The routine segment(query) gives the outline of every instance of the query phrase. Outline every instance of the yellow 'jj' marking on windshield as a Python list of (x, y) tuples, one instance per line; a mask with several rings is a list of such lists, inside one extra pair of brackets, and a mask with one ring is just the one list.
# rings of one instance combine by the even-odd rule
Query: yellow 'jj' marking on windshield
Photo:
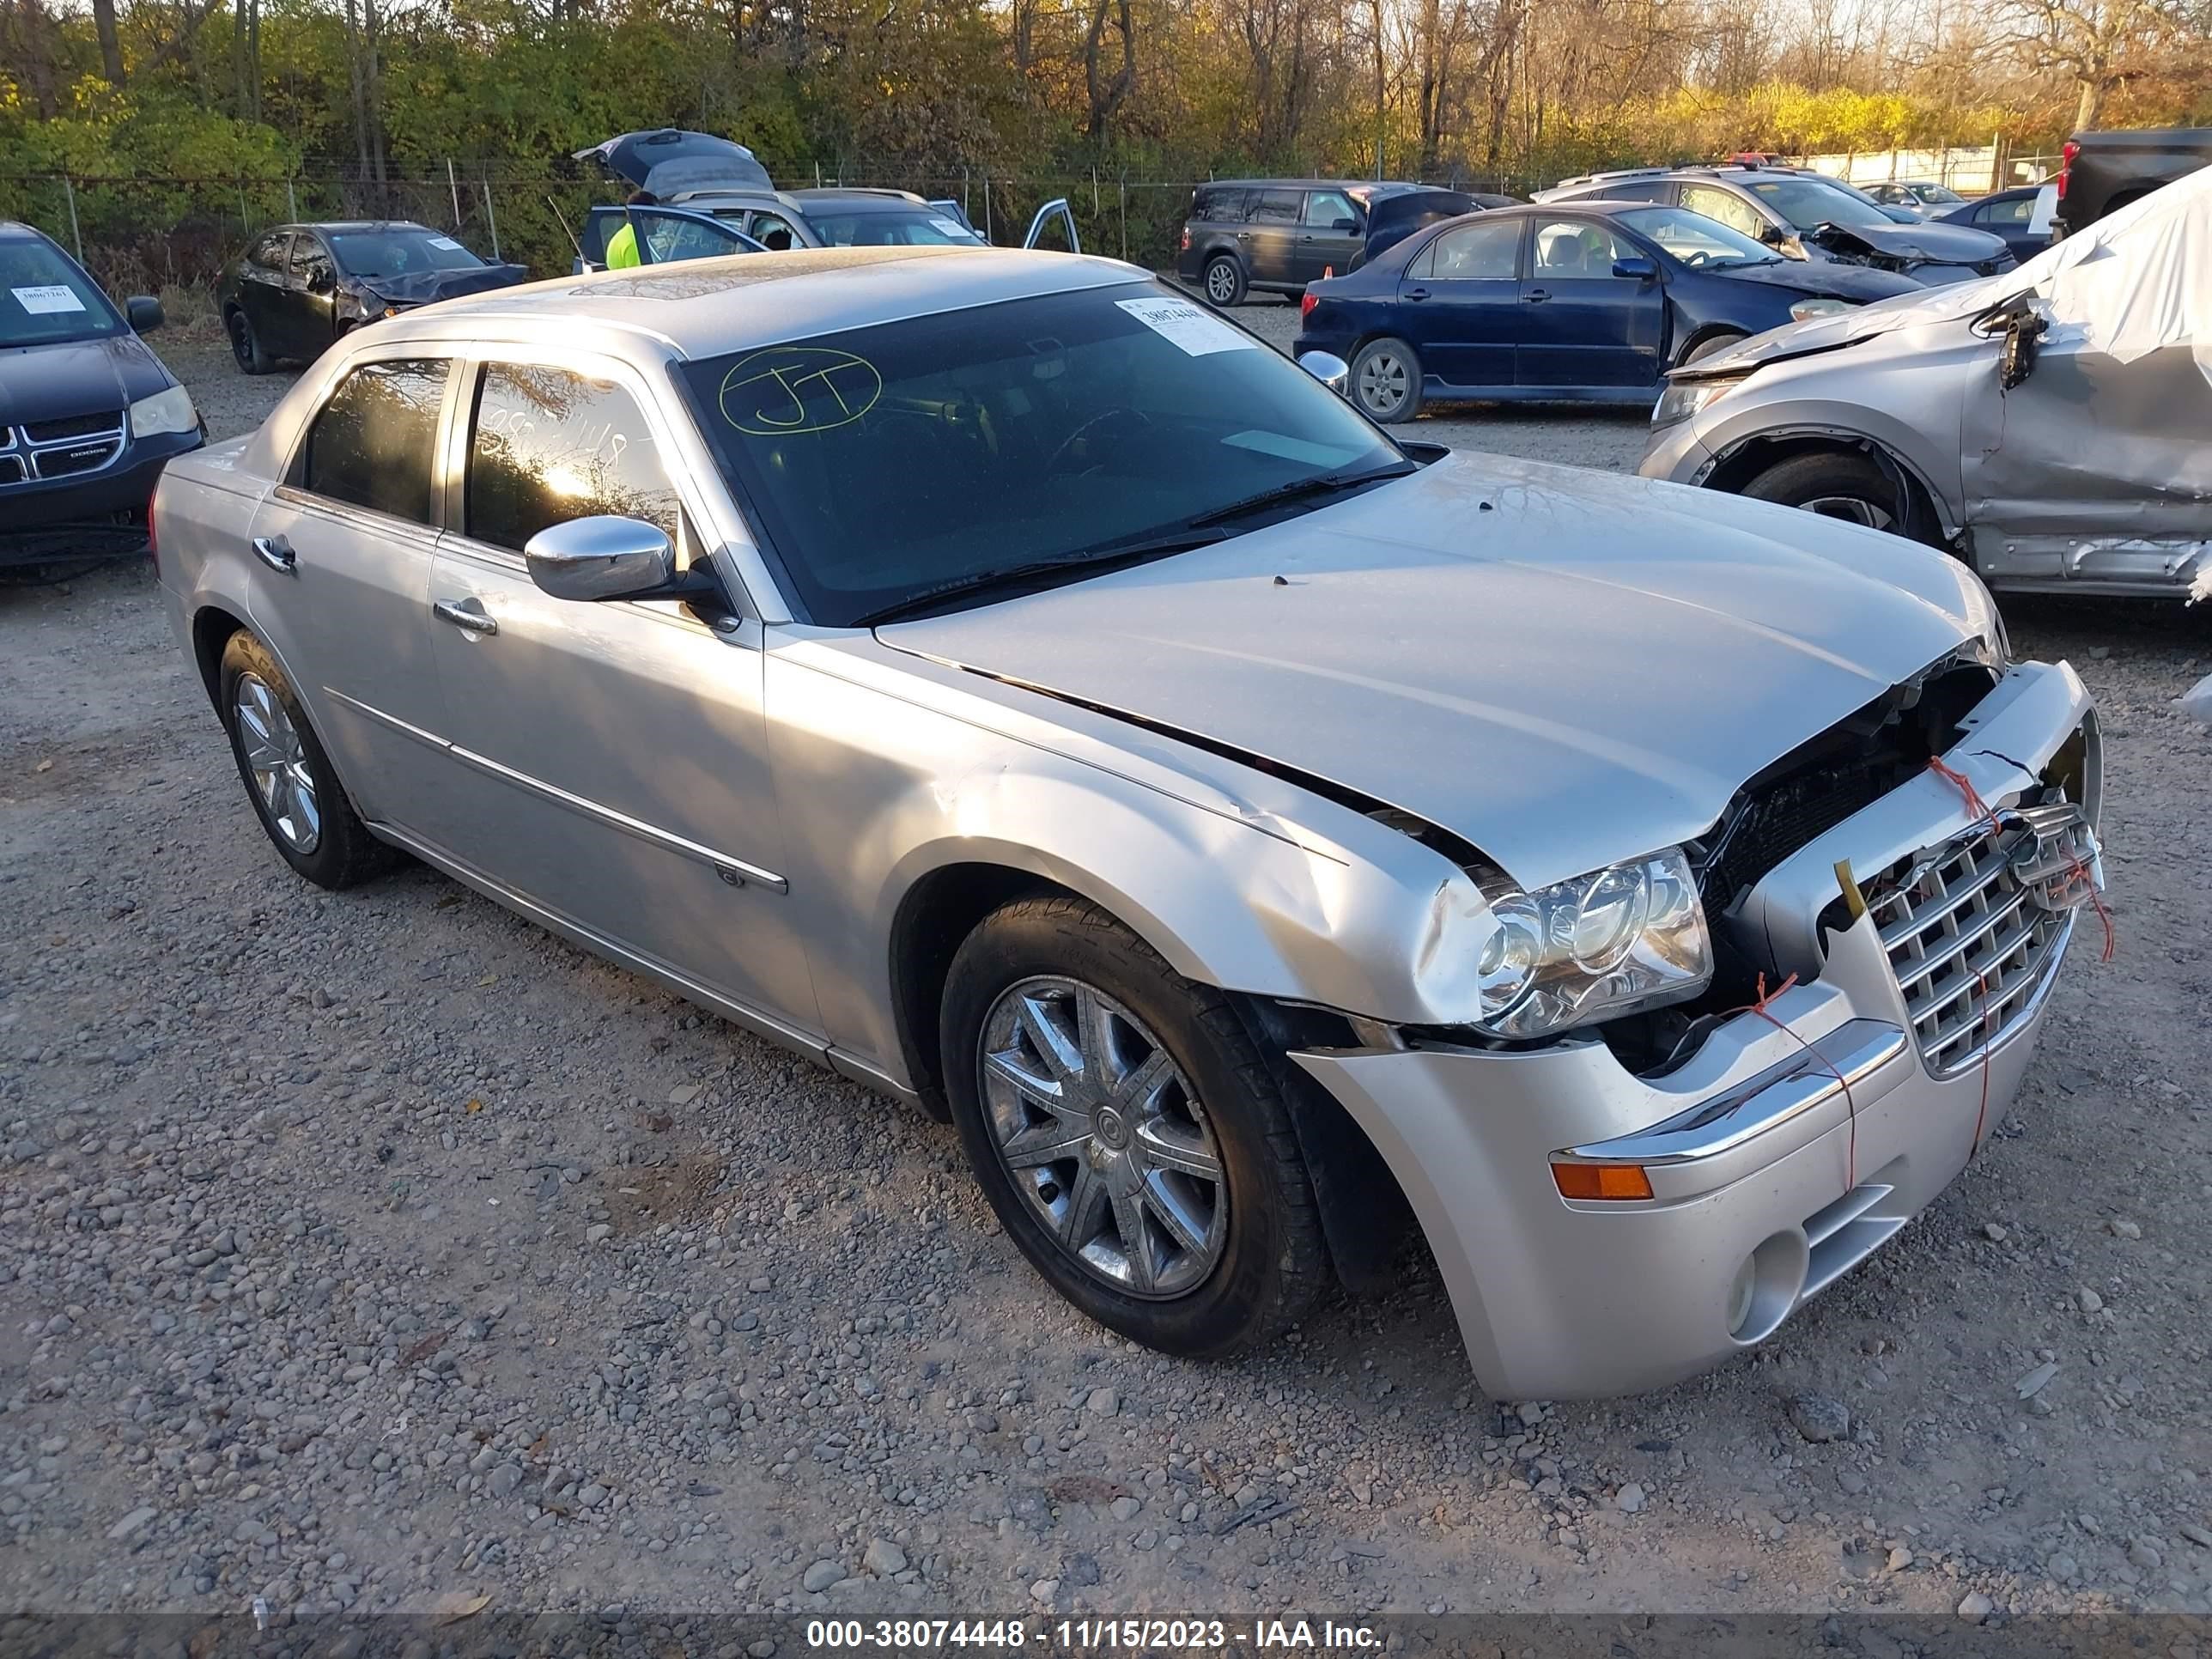
[(820, 347), (778, 346), (748, 354), (730, 369), (721, 386), (719, 403), (726, 421), (750, 435), (773, 437), (823, 432), (858, 420), (872, 409), (883, 393), (882, 376), (872, 363), (848, 353)]

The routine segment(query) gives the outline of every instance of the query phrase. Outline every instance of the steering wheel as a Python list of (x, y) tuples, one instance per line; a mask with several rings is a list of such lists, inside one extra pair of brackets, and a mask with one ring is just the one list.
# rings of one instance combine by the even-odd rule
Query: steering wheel
[(1139, 410), (1116, 404), (1082, 422), (1063, 440), (1048, 458), (1044, 470), (1048, 473), (1060, 471), (1069, 457), (1094, 434), (1102, 434), (1111, 430), (1125, 428), (1133, 434), (1150, 429), (1155, 423)]

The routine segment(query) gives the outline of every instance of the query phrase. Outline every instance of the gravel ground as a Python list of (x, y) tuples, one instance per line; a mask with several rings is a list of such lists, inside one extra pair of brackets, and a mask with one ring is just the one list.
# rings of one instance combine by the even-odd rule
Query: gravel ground
[[(1033, 1279), (970, 1188), (951, 1133), (805, 1066), (419, 868), (341, 896), (295, 881), (259, 834), (204, 696), (171, 644), (148, 574), (131, 567), (56, 588), (0, 592), (0, 1583), (20, 1607), (313, 1610), (629, 1607), (1001, 1615), (1022, 1610), (1905, 1610), (2004, 1616), (2072, 1607), (2212, 1610), (2212, 1440), (2206, 1435), (2208, 1111), (2212, 736), (2170, 708), (2210, 656), (2202, 617), (2140, 608), (2016, 607), (2019, 648), (2078, 663), (2106, 711), (2115, 961), (2075, 953), (2023, 1094), (1979, 1159), (1924, 1219), (1740, 1364), (1659, 1395), (1604, 1405), (1488, 1402), (1474, 1391), (1434, 1270), (1416, 1253), (1394, 1295), (1326, 1309), (1268, 1355), (1212, 1367), (1152, 1357), (1084, 1322)], [(1621, 465), (1641, 448), (1634, 420), (1479, 415), (1419, 428), (1457, 445)], [(257, 421), (283, 382), (239, 377), (213, 340), (162, 343), (220, 434)]]

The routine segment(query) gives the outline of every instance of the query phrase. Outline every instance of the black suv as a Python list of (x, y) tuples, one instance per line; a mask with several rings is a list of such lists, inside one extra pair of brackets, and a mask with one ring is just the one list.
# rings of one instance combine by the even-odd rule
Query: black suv
[(161, 303), (150, 296), (133, 296), (118, 310), (78, 264), (47, 236), (26, 225), (0, 220), (0, 565), (40, 566), (83, 556), (142, 552), (146, 545), (146, 507), (166, 460), (202, 445), (205, 429), (189, 395), (139, 336), (162, 324)]
[(1538, 203), (1597, 198), (1675, 205), (1704, 215), (1794, 257), (1858, 264), (1898, 272), (1932, 287), (2010, 270), (2018, 261), (2001, 238), (1968, 227), (1920, 222), (1902, 210), (1887, 210), (1856, 189), (1808, 169), (1722, 164), (1711, 166), (1641, 168), (1581, 176), (1536, 194)]

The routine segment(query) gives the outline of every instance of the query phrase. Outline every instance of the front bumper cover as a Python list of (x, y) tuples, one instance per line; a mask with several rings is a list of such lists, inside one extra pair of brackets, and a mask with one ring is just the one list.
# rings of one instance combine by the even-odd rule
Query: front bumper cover
[[(1645, 1391), (1699, 1371), (1771, 1335), (1804, 1303), (1899, 1231), (1955, 1177), (2018, 1091), (2073, 928), (2069, 921), (2033, 996), (1964, 1067), (1931, 1076), (1912, 1038), (1912, 1021), (1874, 917), (1863, 913), (1846, 929), (1827, 932), (1817, 975), (1718, 1025), (1686, 1063), (1658, 1078), (1632, 1075), (1602, 1042), (1586, 1039), (1521, 1053), (1433, 1046), (1298, 1053), (1291, 1058), (1340, 1102), (1386, 1158), (1416, 1213), (1446, 1283), (1477, 1379), (1494, 1398), (1589, 1397)], [(2033, 664), (2007, 674), (1969, 734), (1945, 759), (1994, 807), (2019, 799), (2070, 734), (2092, 722), (2088, 696), (2069, 667)], [(1926, 775), (1867, 808), (1771, 871), (1753, 897), (1816, 891), (1814, 865), (1835, 897), (1834, 860), (1848, 855), (1865, 872), (1967, 830), (1972, 822), (1955, 787)], [(1647, 1170), (1650, 1200), (1568, 1200), (1557, 1191), (1549, 1166), (1559, 1160), (1637, 1162)], [(1779, 897), (1749, 912), (1774, 932)], [(1749, 1263), (1750, 1307), (1737, 1301)]]

